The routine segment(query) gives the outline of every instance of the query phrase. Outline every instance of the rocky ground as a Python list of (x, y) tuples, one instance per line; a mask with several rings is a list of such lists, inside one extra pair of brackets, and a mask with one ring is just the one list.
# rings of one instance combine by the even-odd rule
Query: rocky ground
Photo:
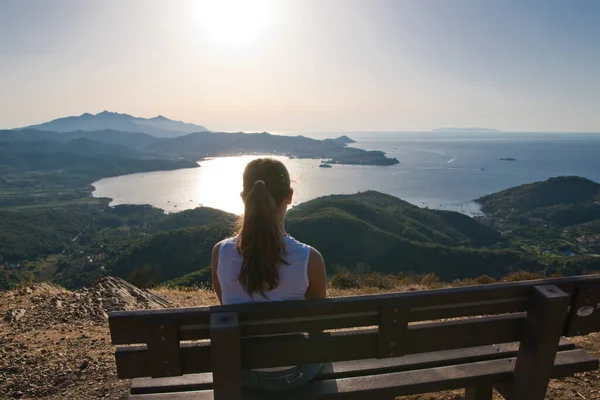
[[(187, 290), (157, 289), (152, 292), (140, 290), (120, 279), (106, 278), (92, 288), (71, 292), (55, 285), (43, 284), (18, 289), (0, 294), (0, 399), (26, 398), (31, 399), (92, 399), (96, 398), (125, 399), (131, 382), (117, 379), (112, 347), (106, 319), (108, 311), (181, 306), (211, 305), (216, 303), (216, 297), (213, 292), (204, 290)], [(548, 399), (565, 400), (569, 399), (600, 400), (600, 370), (561, 380), (553, 380), (548, 393)], [(596, 357), (600, 358), (600, 333), (575, 339), (576, 343), (587, 350)], [(464, 399), (459, 391), (413, 396), (405, 399), (418, 400), (453, 400)], [(364, 294), (364, 290), (332, 290), (330, 294), (336, 296)]]

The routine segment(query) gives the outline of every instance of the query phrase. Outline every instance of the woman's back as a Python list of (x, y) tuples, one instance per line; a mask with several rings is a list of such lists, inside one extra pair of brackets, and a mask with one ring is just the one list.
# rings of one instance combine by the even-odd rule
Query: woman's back
[[(317, 250), (298, 241), (286, 234), (284, 220), (287, 207), (292, 203), (293, 191), (290, 185), (289, 172), (279, 160), (264, 158), (251, 161), (245, 168), (243, 176), (243, 189), (241, 195), (245, 207), (238, 235), (220, 242), (213, 247), (211, 264), (213, 285), (220, 301), (223, 305), (256, 302), (315, 299), (326, 297), (326, 285), (325, 264), (322, 256)], [(276, 370), (243, 371), (243, 386), (275, 391), (292, 390), (308, 383), (319, 372), (320, 364), (308, 364)]]
[(309, 284), (307, 269), (311, 248), (289, 236), (284, 236), (285, 248), (285, 258), (286, 264), (279, 265), (279, 285), (273, 289), (265, 292), (265, 297), (257, 293), (250, 296), (239, 281), (239, 276), (243, 262), (243, 257), (236, 246), (237, 236), (221, 242), (218, 261), (217, 273), (221, 291), (223, 305), (253, 302), (294, 300), (304, 300)]

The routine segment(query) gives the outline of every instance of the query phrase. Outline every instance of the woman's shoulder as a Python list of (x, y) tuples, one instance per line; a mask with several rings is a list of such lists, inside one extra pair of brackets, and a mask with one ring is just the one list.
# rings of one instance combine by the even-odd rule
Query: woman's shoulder
[(217, 245), (230, 244), (235, 244), (237, 240), (237, 235), (235, 236), (231, 236), (233, 237), (226, 238), (217, 243)]
[(294, 238), (293, 236), (286, 236), (286, 241), (289, 247), (294, 247), (300, 249), (304, 252), (309, 255), (310, 258), (322, 258), (320, 252), (315, 248)]
[(302, 248), (311, 248), (311, 246), (304, 243), (300, 241), (289, 235), (287, 235), (286, 234), (285, 239), (287, 246), (294, 246)]
[(212, 251), (213, 257), (218, 255), (220, 252), (222, 248), (233, 245), (234, 247), (237, 239), (237, 235), (232, 237), (228, 238), (222, 240), (215, 244)]

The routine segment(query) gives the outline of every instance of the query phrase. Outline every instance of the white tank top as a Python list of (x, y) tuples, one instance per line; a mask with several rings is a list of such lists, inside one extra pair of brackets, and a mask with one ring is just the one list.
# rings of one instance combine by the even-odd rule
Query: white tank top
[(266, 298), (256, 292), (251, 298), (238, 280), (239, 275), (243, 261), (243, 258), (236, 248), (237, 237), (226, 239), (221, 243), (217, 268), (217, 274), (222, 294), (222, 301), (223, 305), (256, 302), (294, 300), (303, 300), (309, 284), (307, 272), (307, 266), (310, 253), (310, 247), (289, 236), (285, 236), (284, 240), (286, 251), (285, 259), (288, 264), (282, 264), (279, 268), (279, 285), (274, 289), (265, 293)]

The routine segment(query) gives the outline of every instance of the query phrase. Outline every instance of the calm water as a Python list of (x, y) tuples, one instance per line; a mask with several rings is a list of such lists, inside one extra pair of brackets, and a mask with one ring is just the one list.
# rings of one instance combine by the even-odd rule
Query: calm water
[[(287, 166), (294, 181), (295, 204), (328, 194), (348, 194), (371, 189), (394, 195), (419, 206), (460, 211), (469, 214), (478, 214), (478, 207), (470, 200), (510, 187), (562, 175), (578, 175), (600, 182), (600, 134), (557, 134), (507, 133), (477, 134), (420, 133), (346, 133), (357, 141), (356, 147), (386, 151), (389, 157), (397, 157), (401, 164), (389, 167), (361, 166), (335, 166), (329, 169), (319, 168), (320, 160), (307, 160), (280, 158)], [(135, 174), (103, 179), (95, 183), (94, 196), (113, 198), (111, 205), (128, 204), (150, 204), (171, 213), (200, 206), (213, 207), (240, 214), (243, 208), (240, 198), (242, 172), (245, 164), (256, 156), (217, 158), (200, 162), (200, 168)], [(336, 137), (342, 133), (316, 134), (304, 134), (315, 137)], [(499, 160), (508, 157), (518, 159), (513, 162)]]

